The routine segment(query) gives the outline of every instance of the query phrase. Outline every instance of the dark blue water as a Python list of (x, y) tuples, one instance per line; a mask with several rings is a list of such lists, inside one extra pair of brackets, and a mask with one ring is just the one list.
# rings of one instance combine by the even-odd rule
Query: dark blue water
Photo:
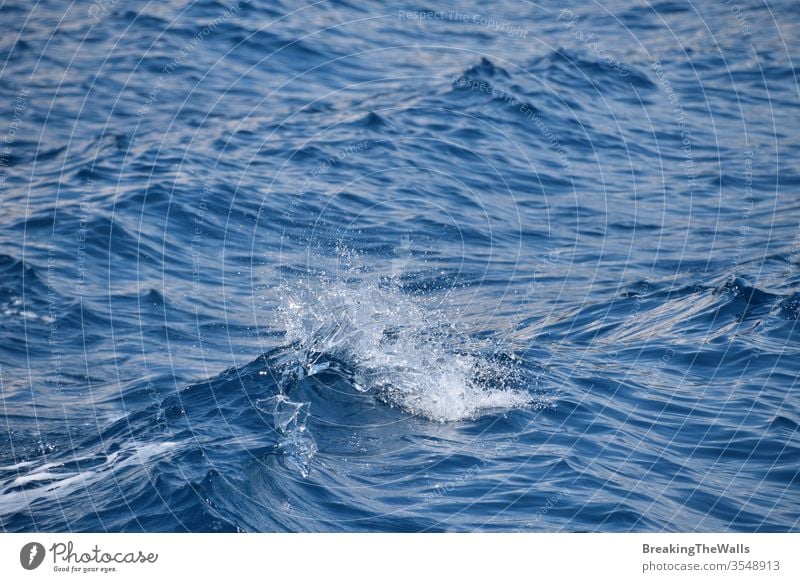
[(0, 529), (7, 531), (797, 531), (800, 514), (800, 328), (800, 8), (790, 0), (580, 4), (523, 2), (414, 4), (326, 1), (307, 6), (281, 1), (5, 3), (0, 8), (0, 390)]

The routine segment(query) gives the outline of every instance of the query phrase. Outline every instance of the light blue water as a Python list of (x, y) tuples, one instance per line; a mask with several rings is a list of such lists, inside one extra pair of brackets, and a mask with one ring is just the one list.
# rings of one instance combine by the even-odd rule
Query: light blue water
[(515, 1), (431, 5), (325, 2), (307, 5), (256, 0), (249, 2), (4, 3), (0, 9), (0, 390), (0, 529), (7, 531), (797, 531), (800, 505), (800, 408), (797, 397), (800, 302), (800, 11), (793, 1), (617, 3), (569, 5)]

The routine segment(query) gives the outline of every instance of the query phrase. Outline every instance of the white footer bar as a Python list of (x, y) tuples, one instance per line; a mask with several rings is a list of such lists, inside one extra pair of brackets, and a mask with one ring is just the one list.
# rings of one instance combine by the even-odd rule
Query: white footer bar
[(350, 582), (393, 580), (496, 580), (501, 582), (523, 580), (762, 580), (767, 581), (800, 580), (800, 534), (520, 534), (0, 534), (0, 580), (172, 580), (208, 580), (218, 576), (234, 580), (279, 580), (346, 579)]

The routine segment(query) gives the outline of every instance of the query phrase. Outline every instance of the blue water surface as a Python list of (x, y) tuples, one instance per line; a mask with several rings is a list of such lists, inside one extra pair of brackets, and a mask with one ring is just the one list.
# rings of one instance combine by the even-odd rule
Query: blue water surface
[(800, 517), (800, 327), (800, 9), (790, 0), (685, 1), (576, 3), (522, 1), (434, 3), (324, 1), (306, 5), (280, 0), (71, 2), (2, 3), (0, 25), (0, 531), (797, 531)]

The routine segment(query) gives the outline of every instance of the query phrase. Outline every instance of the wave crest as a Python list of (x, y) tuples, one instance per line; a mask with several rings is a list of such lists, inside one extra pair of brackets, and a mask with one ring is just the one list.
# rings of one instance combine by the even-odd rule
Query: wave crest
[(481, 339), (458, 321), (458, 310), (427, 296), (414, 296), (404, 293), (394, 281), (355, 281), (350, 277), (331, 280), (323, 277), (319, 281), (282, 291), (283, 305), (280, 309), (287, 338), (293, 343), (296, 371), (305, 378), (330, 367), (330, 358), (344, 363), (351, 368), (351, 384), (359, 391), (372, 393), (389, 405), (398, 407), (411, 414), (442, 422), (470, 419), (488, 413), (524, 407), (532, 403), (531, 395), (525, 389), (519, 359), (488, 340)]

